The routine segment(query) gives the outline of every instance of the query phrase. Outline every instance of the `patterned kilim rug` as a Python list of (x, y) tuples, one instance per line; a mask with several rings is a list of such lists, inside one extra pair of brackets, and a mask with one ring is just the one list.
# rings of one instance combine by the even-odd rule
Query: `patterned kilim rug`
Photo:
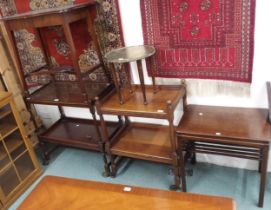
[(252, 77), (253, 51), (255, 0), (141, 0), (141, 8), (144, 39), (145, 44), (154, 45), (157, 50), (152, 70), (149, 67), (149, 74), (159, 77), (178, 78), (193, 78), (208, 79), (227, 80), (251, 83)]

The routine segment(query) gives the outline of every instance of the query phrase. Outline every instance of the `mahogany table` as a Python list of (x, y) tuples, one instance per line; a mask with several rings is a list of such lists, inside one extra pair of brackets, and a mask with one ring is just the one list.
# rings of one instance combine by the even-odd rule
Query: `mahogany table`
[(236, 210), (235, 202), (229, 198), (192, 194), (179, 192), (150, 189), (113, 184), (90, 181), (85, 181), (67, 178), (49, 176), (43, 177), (43, 179), (23, 202), (18, 209), (21, 210), (41, 210), (45, 209), (56, 210), (62, 209), (69, 210), (81, 209), (102, 210), (137, 210), (141, 209), (156, 210), (199, 210)]
[[(219, 106), (189, 105), (185, 106), (184, 116), (176, 129), (176, 134), (179, 141), (179, 145), (182, 151), (192, 154), (192, 163), (196, 163), (196, 153), (210, 154), (227, 156), (255, 160), (259, 161), (260, 183), (259, 201), (258, 205), (263, 208), (267, 169), (270, 143), (271, 139), (271, 124), (267, 121), (269, 112), (267, 109), (251, 108), (217, 107)], [(180, 164), (183, 168), (184, 164)], [(183, 158), (184, 160), (188, 158)]]

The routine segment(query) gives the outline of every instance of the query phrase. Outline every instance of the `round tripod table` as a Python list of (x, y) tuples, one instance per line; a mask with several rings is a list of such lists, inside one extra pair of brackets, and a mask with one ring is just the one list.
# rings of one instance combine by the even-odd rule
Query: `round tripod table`
[[(125, 64), (122, 66), (126, 66), (126, 77), (129, 87), (131, 93), (133, 92), (131, 82), (131, 77), (128, 66), (130, 62), (136, 62), (137, 64), (138, 73), (140, 81), (141, 88), (143, 96), (144, 104), (147, 104), (146, 94), (145, 89), (145, 85), (143, 72), (142, 67), (142, 60), (147, 58), (150, 57), (155, 54), (155, 48), (152, 46), (145, 45), (141, 45), (139, 46), (134, 46), (126, 47), (115, 49), (106, 54), (105, 57), (106, 61), (111, 64), (110, 65), (112, 70), (112, 74), (113, 78), (119, 98), (120, 104), (124, 104), (124, 100), (123, 97), (121, 93), (119, 81), (117, 77), (117, 72), (115, 66), (115, 64)], [(152, 75), (152, 80), (153, 84), (154, 92), (156, 91), (155, 79)]]

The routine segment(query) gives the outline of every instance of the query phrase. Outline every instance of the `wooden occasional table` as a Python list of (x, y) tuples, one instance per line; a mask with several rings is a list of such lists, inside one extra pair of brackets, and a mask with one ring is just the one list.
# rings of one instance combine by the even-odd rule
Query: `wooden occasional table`
[[(143, 72), (142, 67), (142, 60), (150, 57), (155, 54), (155, 48), (152, 46), (144, 45), (141, 45), (137, 46), (132, 46), (115, 49), (106, 54), (105, 57), (106, 61), (110, 63), (114, 82), (115, 84), (119, 99), (120, 104), (124, 104), (125, 100), (121, 90), (121, 86), (119, 80), (120, 80), (117, 75), (117, 71), (115, 67), (115, 64), (123, 64), (122, 66), (126, 71), (126, 79), (129, 86), (130, 93), (133, 93), (133, 88), (132, 88), (130, 71), (128, 66), (130, 62), (136, 62), (137, 64), (138, 74), (139, 76), (141, 89), (143, 97), (144, 103), (146, 105), (148, 104), (146, 94), (146, 89), (145, 85)], [(155, 78), (152, 76), (153, 87), (153, 91), (156, 92)], [(151, 62), (150, 58), (147, 62)]]
[[(271, 139), (271, 127), (267, 120), (268, 118), (268, 109), (244, 108), (220, 107), (212, 106), (192, 105), (188, 105), (185, 109), (183, 118), (176, 130), (181, 150), (191, 154), (192, 154), (192, 163), (196, 161), (195, 153), (211, 154), (235, 157), (255, 160), (259, 160), (259, 171), (261, 174), (259, 202), (258, 206), (263, 207), (265, 186), (267, 171), (267, 166), (269, 151), (269, 147)], [(183, 167), (184, 163), (179, 165)]]
[(75, 209), (108, 210), (140, 210), (144, 209), (153, 210), (189, 210), (232, 210), (236, 209), (234, 200), (227, 198), (176, 192), (136, 187), (90, 181), (85, 181), (59, 177), (47, 176), (42, 180), (21, 205), (18, 209), (21, 210), (40, 210), (45, 209), (56, 210), (63, 209), (67, 210), (70, 209), (75, 210)]

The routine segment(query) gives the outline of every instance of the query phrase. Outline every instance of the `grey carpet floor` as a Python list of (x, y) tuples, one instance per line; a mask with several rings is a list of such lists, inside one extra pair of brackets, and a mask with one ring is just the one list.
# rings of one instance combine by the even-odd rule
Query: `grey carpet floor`
[[(123, 184), (127, 185), (138, 186), (149, 188), (163, 189), (168, 190), (169, 184), (173, 182), (173, 177), (170, 172), (170, 165), (157, 164), (145, 161), (133, 160), (125, 160), (122, 165), (118, 173), (116, 178), (104, 178), (101, 174), (103, 170), (103, 163), (101, 154), (89, 151), (66, 148), (64, 149), (59, 149), (54, 153), (49, 165), (44, 168), (44, 172), (41, 178), (46, 175), (53, 175), (73, 178)], [(257, 171), (253, 171), (233, 168), (225, 167), (204, 163), (198, 163), (194, 166), (188, 166), (189, 168), (193, 168), (193, 176), (187, 178), (187, 187), (189, 192), (202, 194), (224, 196), (233, 198), (236, 201), (238, 210), (254, 210), (258, 209), (267, 210), (271, 210), (271, 174), (269, 174), (266, 189), (264, 208), (258, 208), (257, 206), (259, 187), (259, 175)], [(40, 180), (39, 178), (9, 209), (12, 210), (16, 209), (25, 198)]]

